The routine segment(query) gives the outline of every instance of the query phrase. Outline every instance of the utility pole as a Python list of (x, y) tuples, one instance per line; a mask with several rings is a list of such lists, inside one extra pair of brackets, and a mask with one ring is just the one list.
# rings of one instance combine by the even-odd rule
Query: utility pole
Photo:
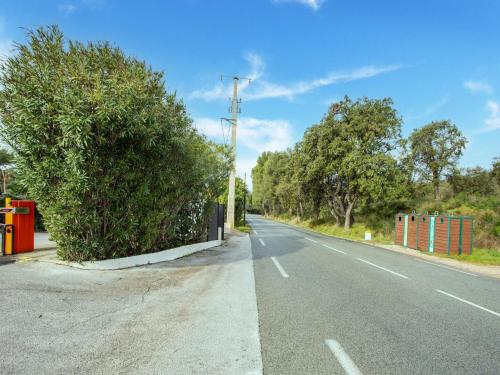
[[(230, 111), (232, 115), (230, 120), (231, 126), (231, 145), (233, 156), (233, 162), (230, 170), (229, 181), (228, 206), (227, 209), (227, 221), (229, 229), (235, 229), (235, 194), (236, 162), (236, 140), (237, 120), (237, 116), (240, 111), (239, 106), (242, 100), (238, 100), (238, 83), (240, 79), (246, 80), (250, 83), (251, 79), (235, 76), (233, 76), (233, 94)], [(220, 76), (222, 81), (224, 76)]]
[(246, 184), (246, 171), (244, 174), (244, 197), (243, 214), (243, 226), (246, 226), (246, 197), (247, 193)]
[(237, 127), (238, 101), (237, 97), (238, 89), (238, 84), (239, 78), (235, 76), (233, 79), (233, 94), (231, 106), (231, 112), (232, 116), (231, 121), (231, 146), (233, 154), (233, 162), (230, 170), (229, 183), (228, 206), (227, 218), (228, 222), (229, 229), (234, 229), (235, 225), (235, 185), (236, 163), (236, 133)]

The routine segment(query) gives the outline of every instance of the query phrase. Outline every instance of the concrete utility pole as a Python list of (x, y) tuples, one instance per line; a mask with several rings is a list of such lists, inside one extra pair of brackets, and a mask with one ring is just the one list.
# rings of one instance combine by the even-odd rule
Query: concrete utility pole
[(243, 215), (243, 226), (246, 226), (246, 198), (247, 194), (246, 187), (246, 171), (244, 174), (244, 187), (245, 191), (244, 196)]
[(239, 77), (234, 76), (233, 79), (233, 95), (231, 107), (231, 112), (232, 116), (231, 123), (231, 145), (233, 152), (233, 156), (234, 158), (232, 166), (230, 170), (229, 183), (228, 205), (227, 218), (229, 230), (235, 228), (235, 186), (236, 164), (236, 134), (237, 124), (238, 104), (239, 104), (237, 96), (238, 90), (238, 85)]

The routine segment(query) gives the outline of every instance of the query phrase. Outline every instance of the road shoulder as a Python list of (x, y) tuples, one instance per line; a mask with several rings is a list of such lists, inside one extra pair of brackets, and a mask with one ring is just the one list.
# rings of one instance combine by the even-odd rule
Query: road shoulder
[(462, 262), (454, 259), (442, 258), (424, 253), (413, 249), (407, 248), (397, 245), (387, 245), (374, 243), (366, 241), (360, 241), (338, 237), (316, 231), (315, 230), (292, 224), (266, 217), (261, 217), (266, 220), (269, 220), (301, 230), (319, 235), (336, 239), (365, 245), (377, 249), (382, 249), (391, 251), (422, 259), (426, 261), (444, 265), (448, 267), (453, 267), (467, 272), (471, 272), (476, 274), (493, 278), (500, 279), (500, 266), (482, 265)]

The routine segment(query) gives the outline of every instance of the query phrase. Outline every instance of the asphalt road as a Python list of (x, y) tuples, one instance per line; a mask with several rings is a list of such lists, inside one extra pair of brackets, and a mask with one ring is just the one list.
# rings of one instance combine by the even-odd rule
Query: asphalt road
[(264, 374), (500, 374), (500, 281), (431, 263), (427, 263), (413, 257), (370, 246), (325, 236), (271, 221), (253, 215), (248, 218), (253, 230), (251, 236)]

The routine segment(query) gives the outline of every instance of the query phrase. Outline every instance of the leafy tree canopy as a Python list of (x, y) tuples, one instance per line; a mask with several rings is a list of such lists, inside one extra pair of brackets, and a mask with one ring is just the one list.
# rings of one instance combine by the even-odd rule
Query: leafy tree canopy
[(415, 164), (416, 170), (423, 179), (432, 182), (434, 189), (434, 199), (439, 200), (441, 196), (440, 191), (440, 182), (445, 173), (451, 173), (456, 166), (459, 158), (461, 157), (467, 141), (459, 129), (448, 120), (434, 122), (413, 131), (409, 138), (411, 156)]

